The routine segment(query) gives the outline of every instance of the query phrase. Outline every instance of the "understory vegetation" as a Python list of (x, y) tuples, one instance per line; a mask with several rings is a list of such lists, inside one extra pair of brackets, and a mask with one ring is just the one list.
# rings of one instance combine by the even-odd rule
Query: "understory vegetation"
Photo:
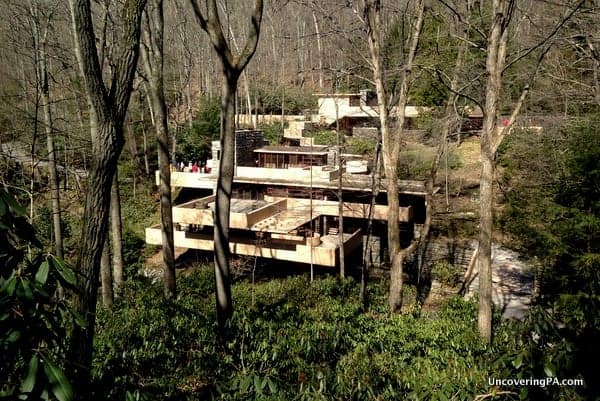
[[(146, 400), (185, 400), (207, 399), (230, 400), (394, 400), (400, 399), (463, 400), (485, 395), (489, 399), (584, 399), (591, 389), (584, 387), (497, 387), (489, 385), (489, 378), (544, 378), (557, 376), (556, 363), (572, 361), (567, 353), (561, 357), (548, 351), (549, 343), (531, 341), (531, 335), (545, 338), (552, 326), (541, 312), (533, 313), (526, 323), (500, 321), (498, 314), (495, 318), (497, 326), (493, 345), (485, 345), (478, 335), (476, 323), (476, 302), (455, 298), (449, 300), (436, 312), (424, 312), (415, 307), (411, 313), (400, 315), (388, 314), (386, 301), (387, 283), (385, 279), (372, 282), (369, 291), (370, 306), (363, 308), (358, 300), (358, 284), (352, 278), (320, 277), (311, 284), (305, 276), (271, 279), (254, 284), (243, 279), (233, 286), (236, 309), (226, 339), (219, 335), (214, 323), (214, 280), (211, 266), (201, 266), (189, 274), (180, 276), (178, 298), (170, 303), (161, 297), (161, 287), (141, 279), (130, 281), (123, 297), (113, 308), (99, 310), (94, 366), (96, 399), (121, 400), (126, 396)], [(582, 378), (575, 368), (559, 378)], [(558, 372), (566, 373), (564, 364)]]
[(504, 231), (512, 235), (523, 252), (536, 260), (539, 267), (536, 276), (539, 287), (539, 295), (536, 300), (537, 308), (532, 311), (531, 318), (535, 325), (535, 335), (530, 336), (531, 369), (541, 372), (540, 365), (553, 375), (568, 377), (580, 374), (587, 380), (590, 394), (599, 395), (600, 386), (597, 382), (597, 362), (600, 356), (600, 121), (597, 115), (585, 119), (575, 120), (538, 134), (524, 131), (512, 138), (503, 150), (502, 163), (505, 171), (501, 181), (506, 206), (500, 222)]
[(129, 284), (124, 296), (112, 310), (99, 310), (94, 367), (97, 399), (122, 400), (127, 393), (145, 399), (301, 400), (430, 399), (467, 399), (491, 392), (487, 377), (510, 377), (514, 370), (511, 357), (519, 348), (519, 338), (510, 322), (498, 325), (495, 344), (487, 347), (479, 338), (476, 325), (476, 303), (453, 298), (436, 313), (421, 313), (417, 308), (410, 314), (392, 315), (387, 312), (385, 280), (372, 283), (370, 290), (370, 306), (364, 309), (358, 300), (358, 284), (352, 279), (322, 277), (311, 283), (303, 276), (275, 279), (255, 284), (240, 280), (233, 288), (236, 309), (227, 338), (219, 337), (214, 326), (213, 275), (210, 266), (203, 266), (191, 274), (180, 277), (178, 298), (171, 303), (163, 300), (160, 286), (137, 280)]

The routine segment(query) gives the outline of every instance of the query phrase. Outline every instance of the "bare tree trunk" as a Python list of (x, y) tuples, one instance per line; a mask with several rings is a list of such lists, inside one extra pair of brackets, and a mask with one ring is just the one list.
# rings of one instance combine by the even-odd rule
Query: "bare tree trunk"
[(129, 151), (131, 155), (134, 169), (140, 168), (139, 161), (137, 155), (138, 155), (138, 151), (134, 125), (130, 118), (125, 125), (128, 138)]
[[(455, 103), (459, 96), (458, 89), (460, 74), (461, 74), (469, 44), (467, 41), (462, 41), (459, 47), (451, 79), (448, 86), (450, 91), (445, 107), (440, 136), (435, 156), (427, 179), (425, 183), (426, 189), (426, 219), (421, 229), (417, 240), (414, 240), (408, 248), (402, 251), (407, 255), (413, 252), (412, 249), (417, 249), (419, 245), (428, 241), (434, 211), (433, 208), (433, 198), (438, 169), (443, 155), (448, 152), (447, 143), (450, 133), (454, 131), (458, 122), (455, 109)], [(468, 37), (469, 28), (472, 11), (472, 0), (467, 0), (466, 5), (466, 15), (459, 19), (459, 23), (464, 26), (460, 30), (463, 37)], [(418, 279), (418, 291), (420, 291), (421, 283), (421, 266), (419, 266)]]
[(402, 305), (402, 283), (404, 255), (400, 255), (398, 164), (408, 94), (414, 59), (417, 51), (420, 35), (423, 24), (424, 4), (423, 0), (419, 0), (415, 6), (416, 16), (412, 26), (409, 51), (402, 75), (397, 105), (397, 132), (392, 131), (390, 124), (388, 92), (386, 89), (383, 62), (381, 51), (382, 36), (381, 7), (380, 0), (365, 0), (364, 7), (365, 22), (367, 29), (367, 36), (373, 72), (379, 106), (379, 116), (381, 128), (383, 164), (387, 181), (388, 215), (388, 244), (391, 262), (390, 275), (390, 288), (388, 301), (391, 312), (399, 312)]
[[(340, 277), (345, 278), (346, 274), (345, 261), (344, 238), (344, 218), (343, 214), (344, 210), (343, 193), (342, 185), (343, 177), (343, 165), (341, 155), (341, 145), (338, 145), (339, 153), (339, 162), (338, 166), (339, 170), (338, 184), (339, 216), (339, 222), (338, 241), (340, 245)], [(343, 134), (338, 132), (338, 137)], [(340, 142), (342, 141), (338, 138), (338, 142), (342, 143)]]
[(118, 168), (114, 175), (111, 188), (110, 214), (111, 232), (112, 263), (113, 267), (114, 288), (118, 297), (121, 287), (123, 283), (124, 269), (123, 255), (122, 236), (121, 205), (118, 178)]
[[(141, 123), (142, 135), (143, 145), (142, 143), (143, 148), (144, 170), (147, 177), (150, 177), (151, 172), (150, 172), (148, 152), (148, 142), (145, 123), (144, 118), (144, 114), (142, 110), (141, 119)], [(151, 109), (151, 121), (154, 121), (153, 113)], [(150, 106), (151, 108), (151, 103)]]
[(231, 295), (229, 266), (231, 258), (229, 244), (229, 216), (232, 186), (234, 172), (235, 104), (235, 93), (237, 85), (237, 77), (228, 76), (223, 83), (221, 107), (221, 122), (222, 126), (221, 143), (221, 158), (219, 166), (219, 173), (217, 185), (216, 200), (214, 241), (215, 257), (216, 308), (219, 324), (222, 328), (225, 323), (231, 316), (233, 312), (233, 305)]
[(312, 13), (314, 23), (317, 42), (318, 59), (318, 63), (319, 73), (318, 72), (319, 80), (319, 89), (322, 90), (324, 86), (323, 73), (323, 61), (322, 52), (321, 35), (319, 29), (318, 21), (315, 12)]
[(482, 165), (480, 187), (480, 222), (479, 245), (479, 254), (477, 259), (479, 275), (479, 296), (478, 319), (478, 326), (480, 334), (486, 342), (491, 342), (492, 302), (492, 268), (491, 259), (493, 216), (492, 212), (493, 208), (493, 179), (494, 173), (493, 158), (490, 157), (489, 152), (483, 151), (484, 142), (482, 135), (482, 151), (481, 153)]
[(246, 100), (247, 110), (248, 120), (250, 124), (251, 124), (253, 129), (257, 129), (257, 124), (255, 120), (253, 120), (252, 115), (252, 105), (251, 98), (249, 81), (247, 72), (246, 71), (243, 73), (244, 87), (245, 94)]
[[(87, 185), (86, 203), (83, 220), (82, 242), (77, 264), (79, 292), (74, 296), (73, 306), (76, 311), (86, 318), (88, 325), (83, 327), (77, 325), (73, 327), (71, 340), (70, 357), (74, 369), (73, 376), (79, 379), (76, 383), (87, 383), (89, 379), (93, 348), (93, 339), (97, 294), (97, 285), (99, 277), (101, 255), (107, 236), (108, 221), (110, 202), (110, 190), (118, 158), (119, 143), (114, 143), (112, 138), (117, 138), (117, 127), (109, 122), (100, 124), (92, 123), (92, 127), (97, 126), (97, 140), (93, 141), (93, 158), (91, 162)], [(85, 394), (85, 386), (76, 393)], [(105, 138), (109, 140), (102, 140), (102, 144), (98, 143), (100, 138)]]
[(132, 89), (132, 84), (138, 58), (141, 15), (145, 4), (145, 0), (125, 0), (121, 17), (122, 29), (119, 53), (115, 56), (118, 61), (112, 73), (112, 82), (110, 90), (105, 86), (100, 65), (93, 26), (90, 0), (69, 0), (78, 61), (88, 100), (90, 113), (90, 128), (92, 140), (91, 164), (89, 172), (79, 256), (77, 262), (77, 283), (78, 289), (73, 298), (73, 307), (87, 322), (86, 327), (75, 324), (71, 330), (69, 355), (72, 382), (75, 386), (75, 393), (78, 399), (83, 400), (89, 399), (91, 366), (92, 360), (96, 305), (101, 256), (106, 241), (112, 184), (119, 156), (124, 144), (123, 123), (127, 110)]
[(108, 238), (103, 247), (101, 259), (101, 277), (102, 297), (103, 305), (106, 307), (112, 307), (114, 300), (113, 283), (111, 271), (109, 243)]
[(127, 134), (127, 142), (129, 146), (129, 151), (131, 156), (132, 168), (132, 175), (133, 197), (135, 198), (136, 194), (137, 178), (140, 167), (139, 162), (137, 155), (138, 151), (133, 123), (129, 118), (125, 124), (125, 130)]
[(381, 135), (381, 131), (378, 131), (374, 158), (373, 163), (373, 169), (371, 173), (371, 192), (369, 213), (367, 223), (367, 235), (365, 243), (365, 248), (363, 257), (363, 261), (361, 269), (361, 282), (359, 296), (360, 303), (366, 308), (367, 301), (367, 291), (368, 271), (372, 261), (369, 257), (371, 256), (371, 242), (373, 234), (373, 213), (374, 211), (380, 183)]
[(223, 77), (221, 107), (221, 145), (222, 153), (217, 184), (214, 236), (216, 296), (216, 308), (218, 325), (222, 331), (226, 322), (231, 316), (233, 312), (229, 272), (230, 259), (229, 238), (229, 216), (234, 167), (235, 113), (236, 91), (239, 77), (255, 53), (259, 37), (263, 11), (263, 0), (255, 0), (251, 17), (251, 23), (246, 42), (240, 53), (234, 56), (230, 46), (223, 32), (223, 28), (219, 16), (216, 0), (208, 0), (206, 18), (197, 0), (190, 0), (200, 26), (209, 36), (221, 63)]
[[(338, 206), (339, 222), (338, 239), (340, 250), (339, 256), (340, 260), (340, 275), (343, 279), (346, 275), (345, 266), (344, 237), (344, 218), (343, 213), (344, 209), (343, 198), (343, 163), (342, 158), (343, 134), (340, 129), (339, 122), (339, 105), (336, 97), (335, 101), (337, 145), (338, 149), (338, 167), (339, 171), (338, 184)], [(337, 87), (337, 78), (335, 87)]]
[(54, 143), (54, 131), (50, 105), (48, 74), (47, 64), (46, 45), (49, 20), (41, 33), (41, 15), (40, 15), (37, 2), (33, 2), (30, 9), (32, 15), (36, 65), (38, 85), (40, 89), (40, 97), (44, 118), (44, 124), (47, 140), (48, 164), (51, 192), (51, 199), (55, 254), (58, 258), (63, 259), (63, 244), (61, 220), (60, 195), (59, 181), (56, 163), (56, 155)]
[(146, 29), (144, 37), (146, 44), (142, 52), (144, 67), (149, 80), (149, 92), (155, 118), (154, 123), (158, 146), (159, 171), (160, 181), (159, 185), (161, 218), (162, 248), (164, 268), (163, 273), (164, 296), (168, 299), (174, 298), (176, 291), (176, 278), (174, 248), (170, 169), (169, 140), (169, 133), (167, 121), (167, 109), (164, 94), (163, 69), (164, 69), (163, 56), (164, 27), (163, 6), (163, 0), (150, 0), (146, 16)]
[(480, 181), (480, 213), (479, 254), (477, 260), (479, 275), (479, 293), (478, 326), (481, 337), (487, 342), (491, 342), (492, 328), (492, 267), (491, 260), (493, 213), (493, 194), (494, 160), (493, 140), (497, 125), (497, 111), (501, 88), (501, 77), (505, 59), (507, 28), (504, 23), (509, 21), (508, 9), (510, 1), (500, 0), (494, 0), (492, 11), (494, 17), (488, 38), (486, 66), (487, 78), (485, 94), (484, 119), (480, 142), (482, 167)]
[(486, 69), (487, 77), (485, 91), (484, 119), (480, 142), (482, 166), (480, 182), (480, 228), (477, 264), (479, 273), (479, 293), (478, 326), (480, 335), (484, 341), (490, 343), (492, 339), (492, 265), (491, 261), (493, 228), (493, 205), (494, 199), (493, 188), (495, 169), (494, 158), (497, 150), (505, 136), (509, 134), (528, 94), (541, 64), (551, 45), (550, 41), (562, 27), (585, 2), (581, 0), (571, 8), (548, 36), (536, 48), (544, 45), (538, 58), (535, 68), (514, 107), (507, 125), (503, 127), (497, 127), (497, 118), (499, 103), (502, 87), (502, 79), (505, 68), (508, 32), (516, 5), (515, 0), (494, 0), (492, 6), (493, 19), (488, 36), (487, 46)]

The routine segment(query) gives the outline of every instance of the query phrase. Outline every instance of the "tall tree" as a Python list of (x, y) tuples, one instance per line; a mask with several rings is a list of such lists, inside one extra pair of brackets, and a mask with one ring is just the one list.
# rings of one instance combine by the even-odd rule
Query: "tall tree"
[(87, 188), (80, 249), (77, 262), (78, 278), (78, 291), (74, 296), (73, 304), (76, 311), (80, 313), (87, 321), (87, 327), (74, 326), (70, 342), (69, 357), (72, 364), (72, 378), (77, 387), (76, 395), (81, 399), (87, 399), (86, 394), (89, 390), (98, 284), (101, 257), (107, 233), (111, 188), (119, 156), (124, 145), (123, 124), (127, 110), (132, 89), (132, 84), (138, 60), (142, 13), (146, 0), (124, 0), (119, 24), (121, 31), (120, 45), (111, 74), (108, 87), (104, 82), (97, 49), (90, 0), (69, 0), (72, 17), (73, 32), (75, 40), (75, 48), (89, 105), (92, 149)]
[(47, 40), (52, 16), (52, 12), (46, 14), (40, 10), (40, 4), (34, 0), (30, 5), (30, 9), (33, 32), (33, 41), (35, 49), (36, 81), (39, 89), (46, 139), (48, 155), (48, 167), (51, 191), (51, 200), (55, 253), (58, 258), (63, 258), (63, 246), (60, 201), (59, 180), (56, 163), (56, 156), (54, 138), (54, 129), (51, 110), (47, 62)]
[(502, 73), (505, 61), (509, 22), (512, 16), (514, 1), (494, 0), (492, 6), (492, 24), (488, 35), (486, 65), (487, 78), (485, 92), (484, 119), (480, 142), (481, 154), (480, 203), (480, 227), (478, 252), (479, 289), (478, 327), (482, 338), (488, 342), (491, 342), (492, 300), (492, 271), (491, 260), (493, 211), (493, 188), (494, 162), (493, 139), (495, 135), (498, 107), (502, 82)]
[[(409, 88), (412, 77), (414, 61), (417, 51), (424, 18), (424, 0), (418, 0), (414, 7), (415, 12), (411, 22), (411, 31), (407, 56), (401, 74), (399, 91), (395, 95), (387, 88), (384, 67), (384, 57), (382, 52), (383, 32), (381, 17), (381, 0), (365, 0), (363, 10), (373, 77), (379, 106), (378, 111), (381, 128), (383, 165), (387, 181), (388, 215), (388, 246), (390, 251), (391, 269), (390, 285), (388, 302), (392, 312), (399, 312), (402, 305), (403, 265), (404, 255), (401, 251), (400, 242), (398, 168), (401, 139), (403, 133), (405, 117), (405, 109), (408, 102)], [(397, 108), (395, 130), (391, 123), (391, 111), (393, 105)]]
[(118, 296), (120, 292), (120, 288), (123, 284), (124, 270), (123, 247), (122, 232), (121, 205), (121, 200), (119, 186), (119, 177), (118, 170), (116, 168), (111, 186), (110, 213), (110, 225), (112, 257), (112, 261), (113, 283), (115, 295)]
[[(583, 4), (586, 0), (577, 0), (570, 8), (567, 3), (565, 14), (551, 32), (547, 33), (541, 42), (519, 54), (507, 64), (506, 59), (510, 25), (517, 7), (516, 0), (493, 0), (491, 12), (492, 21), (487, 35), (485, 101), (483, 109), (484, 118), (480, 141), (481, 161), (480, 194), (480, 226), (477, 265), (479, 272), (479, 288), (478, 329), (483, 340), (489, 343), (492, 338), (492, 265), (491, 261), (493, 226), (493, 189), (495, 170), (495, 154), (506, 135), (510, 132), (529, 92), (543, 59), (550, 48), (551, 40), (563, 26)], [(513, 109), (508, 121), (500, 127), (497, 125), (504, 73), (507, 67), (522, 59), (537, 48), (541, 48), (537, 62)]]
[(216, 193), (216, 204), (214, 230), (216, 300), (217, 320), (221, 329), (231, 316), (233, 311), (230, 284), (229, 214), (234, 170), (235, 122), (235, 104), (238, 81), (241, 74), (250, 61), (256, 50), (259, 38), (263, 11), (263, 0), (254, 0), (248, 36), (242, 49), (237, 55), (233, 53), (230, 45), (225, 36), (217, 5), (216, 0), (206, 0), (203, 11), (196, 0), (190, 0), (199, 25), (208, 35), (220, 61), (223, 80), (221, 95), (221, 127), (220, 142), (222, 151), (220, 160)]
[(102, 302), (105, 307), (111, 307), (114, 301), (113, 278), (111, 270), (110, 255), (109, 242), (107, 238), (104, 245), (101, 260), (101, 270), (100, 272), (101, 284)]
[(159, 170), (160, 182), (159, 186), (161, 218), (162, 246), (164, 268), (163, 273), (164, 294), (167, 299), (174, 297), (176, 292), (176, 283), (174, 249), (172, 206), (169, 146), (169, 133), (167, 121), (167, 109), (164, 92), (164, 81), (163, 77), (164, 57), (163, 45), (164, 37), (164, 25), (163, 0), (150, 0), (145, 15), (145, 27), (142, 51), (142, 57), (144, 68), (149, 84), (149, 92), (154, 113), (154, 124), (156, 132), (158, 147)]

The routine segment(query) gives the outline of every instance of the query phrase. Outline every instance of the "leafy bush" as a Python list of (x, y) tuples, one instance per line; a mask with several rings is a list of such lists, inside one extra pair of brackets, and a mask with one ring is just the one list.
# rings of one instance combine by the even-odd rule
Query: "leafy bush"
[[(431, 148), (426, 148), (419, 145), (413, 145), (410, 147), (401, 151), (399, 163), (399, 177), (409, 179), (426, 179), (429, 175), (433, 161), (435, 157), (435, 149)], [(452, 170), (460, 167), (461, 163), (460, 156), (454, 147), (448, 147), (448, 169)], [(446, 159), (443, 157), (440, 164), (439, 170), (442, 171), (445, 167)]]
[[(61, 367), (64, 363), (67, 327), (73, 320), (82, 325), (86, 324), (71, 310), (66, 302), (55, 295), (58, 287), (73, 289), (75, 284), (75, 274), (61, 260), (41, 254), (39, 250), (42, 246), (35, 236), (34, 229), (25, 218), (25, 210), (4, 190), (0, 188), (0, 353), (2, 357), (0, 361), (0, 399), (12, 400), (57, 399), (61, 401), (69, 401), (73, 396), (70, 384)], [(32, 249), (27, 257), (24, 253), (27, 247)]]
[(540, 296), (536, 301), (539, 306), (530, 316), (527, 328), (522, 334), (522, 351), (516, 359), (524, 376), (528, 374), (565, 378), (584, 378), (586, 383), (584, 387), (555, 390), (537, 389), (532, 396), (548, 399), (572, 399), (579, 395), (594, 400), (600, 393), (600, 386), (595, 378), (597, 361), (600, 354), (600, 244), (600, 136), (598, 116), (536, 135), (521, 131), (502, 148), (501, 162), (504, 169), (503, 184), (506, 207), (500, 224), (512, 234), (531, 255), (537, 257), (542, 266), (537, 278), (541, 284)]
[(433, 277), (443, 284), (453, 287), (457, 286), (460, 282), (463, 275), (462, 269), (457, 267), (452, 264), (442, 261), (433, 263), (432, 270)]
[(219, 139), (220, 131), (220, 104), (218, 98), (204, 98), (201, 102), (201, 107), (191, 127), (184, 131), (178, 139), (177, 150), (175, 157), (176, 160), (186, 163), (207, 160), (211, 155), (211, 141)]
[(267, 140), (270, 145), (276, 145), (280, 144), (281, 140), (283, 137), (283, 132), (284, 128), (283, 128), (281, 123), (276, 122), (276, 123), (267, 124), (260, 127), (264, 132), (265, 140)]
[(346, 148), (349, 153), (365, 155), (374, 155), (375, 148), (376, 144), (376, 141), (372, 139), (364, 138), (350, 137), (346, 139)]
[(314, 138), (314, 143), (317, 145), (336, 145), (338, 141), (338, 135), (336, 131), (330, 130), (321, 131), (305, 134), (306, 136)]
[[(510, 335), (499, 335), (502, 341), (490, 348), (480, 342), (476, 327), (476, 305), (459, 299), (453, 300), (438, 313), (420, 316), (389, 315), (385, 306), (386, 282), (372, 282), (370, 286), (371, 307), (366, 311), (358, 301), (358, 284), (351, 279), (321, 278), (311, 283), (304, 277), (274, 279), (258, 284), (240, 282), (232, 286), (236, 309), (226, 337), (219, 337), (214, 328), (214, 289), (212, 269), (204, 268), (179, 279), (179, 295), (173, 303), (163, 302), (160, 287), (143, 282), (130, 283), (124, 297), (112, 310), (99, 310), (94, 370), (98, 398), (118, 400), (137, 391), (148, 399), (290, 400), (439, 399), (466, 399), (487, 391), (487, 377), (496, 373), (496, 357), (505, 353), (513, 342)], [(500, 324), (500, 334), (508, 329)]]

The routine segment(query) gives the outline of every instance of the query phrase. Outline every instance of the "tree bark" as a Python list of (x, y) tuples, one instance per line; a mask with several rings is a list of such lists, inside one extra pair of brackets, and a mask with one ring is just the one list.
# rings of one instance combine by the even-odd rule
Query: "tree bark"
[(504, 66), (508, 23), (510, 19), (509, 11), (511, 0), (494, 0), (492, 11), (493, 19), (488, 38), (486, 64), (487, 77), (485, 91), (484, 119), (480, 141), (482, 167), (480, 181), (480, 226), (477, 264), (479, 273), (478, 329), (483, 340), (490, 343), (492, 334), (492, 268), (491, 259), (493, 216), (493, 189), (494, 167), (494, 137), (497, 126), (497, 113), (501, 87), (502, 71)]
[(102, 297), (103, 305), (106, 307), (111, 307), (114, 301), (113, 282), (112, 278), (110, 258), (109, 243), (108, 238), (103, 247), (102, 255), (101, 260), (101, 277)]
[(342, 140), (341, 136), (344, 134), (338, 130), (337, 134), (338, 140), (338, 167), (339, 171), (338, 184), (338, 202), (339, 224), (338, 237), (339, 247), (340, 273), (340, 277), (345, 278), (346, 276), (345, 258), (344, 243), (344, 218), (343, 214), (344, 210), (342, 182), (343, 180), (343, 164), (341, 155), (342, 149)]
[(132, 168), (132, 181), (133, 196), (135, 200), (136, 194), (137, 178), (140, 168), (139, 161), (137, 155), (137, 146), (134, 127), (131, 119), (128, 119), (125, 124), (125, 130), (127, 134), (127, 142), (129, 146), (129, 152), (131, 156)]
[(40, 89), (40, 97), (44, 120), (44, 124), (47, 141), (48, 160), (48, 164), (51, 192), (51, 203), (55, 254), (58, 258), (63, 259), (63, 243), (61, 217), (59, 180), (56, 163), (56, 156), (54, 140), (54, 133), (50, 102), (47, 62), (46, 45), (49, 20), (42, 32), (41, 21), (41, 15), (38, 8), (39, 6), (37, 2), (32, 2), (30, 9), (32, 16), (36, 66), (37, 74), (37, 83)]
[(232, 186), (234, 172), (235, 138), (235, 93), (237, 85), (237, 76), (229, 76), (223, 82), (221, 106), (221, 116), (222, 133), (220, 141), (222, 148), (216, 194), (215, 227), (214, 237), (216, 298), (217, 318), (221, 328), (233, 313), (233, 305), (231, 296), (229, 267), (230, 263), (229, 232), (229, 217)]
[(120, 294), (120, 289), (123, 283), (124, 271), (123, 253), (122, 234), (122, 228), (120, 196), (118, 177), (118, 170), (115, 170), (111, 187), (110, 213), (111, 233), (112, 262), (113, 268), (113, 280), (115, 292), (117, 296)]
[(403, 255), (400, 255), (400, 249), (398, 166), (401, 139), (403, 132), (405, 117), (405, 110), (408, 99), (408, 93), (414, 60), (417, 50), (421, 31), (423, 24), (424, 4), (423, 0), (419, 0), (415, 6), (416, 18), (412, 26), (409, 51), (401, 79), (400, 90), (397, 103), (397, 130), (393, 132), (390, 122), (390, 103), (388, 98), (389, 94), (386, 88), (383, 59), (381, 52), (382, 34), (381, 11), (381, 0), (365, 0), (364, 11), (371, 64), (379, 106), (379, 117), (381, 128), (383, 165), (387, 181), (388, 219), (388, 244), (391, 264), (390, 273), (390, 288), (388, 301), (391, 312), (399, 312), (402, 305)]
[(312, 12), (315, 30), (317, 43), (318, 66), (319, 72), (318, 70), (319, 89), (322, 90), (324, 86), (323, 71), (323, 60), (322, 53), (321, 34), (319, 28), (317, 17), (315, 12)]
[(493, 207), (494, 197), (493, 188), (495, 169), (494, 158), (497, 150), (505, 136), (510, 133), (541, 64), (551, 45), (549, 42), (582, 5), (585, 1), (580, 1), (573, 6), (559, 22), (548, 36), (531, 50), (528, 54), (537, 48), (543, 46), (534, 69), (530, 77), (513, 109), (507, 125), (503, 127), (497, 127), (498, 110), (502, 87), (502, 78), (504, 70), (525, 56), (518, 57), (506, 67), (506, 54), (509, 28), (516, 5), (515, 0), (494, 0), (492, 6), (492, 23), (489, 31), (487, 45), (486, 70), (487, 76), (485, 90), (485, 103), (483, 111), (484, 117), (480, 143), (482, 165), (480, 183), (480, 227), (477, 264), (479, 273), (479, 290), (478, 329), (483, 340), (489, 344), (492, 340), (492, 265), (491, 261), (493, 229)]
[[(141, 119), (142, 141), (143, 155), (144, 165), (144, 169), (146, 177), (151, 177), (150, 166), (149, 168), (148, 145), (148, 141), (147, 137), (146, 128), (143, 111), (142, 110)], [(149, 106), (152, 124), (154, 124), (154, 119), (153, 114), (152, 105), (150, 102)]]
[(76, 397), (81, 400), (89, 399), (90, 383), (90, 373), (92, 360), (96, 305), (101, 256), (107, 235), (111, 188), (119, 156), (124, 144), (123, 125), (132, 89), (132, 84), (138, 58), (141, 16), (146, 0), (128, 0), (124, 2), (121, 20), (122, 25), (121, 44), (112, 75), (110, 89), (105, 86), (100, 65), (94, 32), (90, 0), (69, 0), (71, 12), (76, 53), (88, 100), (90, 113), (90, 129), (92, 140), (92, 149), (88, 180), (80, 248), (76, 268), (78, 289), (73, 298), (73, 308), (88, 322), (85, 327), (74, 324), (71, 333), (68, 359), (71, 363), (71, 378), (75, 388)]
[(235, 112), (236, 93), (239, 77), (255, 53), (260, 33), (260, 29), (263, 12), (263, 0), (255, 0), (251, 17), (251, 24), (246, 42), (239, 54), (234, 55), (229, 44), (224, 35), (222, 26), (219, 16), (216, 0), (208, 0), (208, 14), (205, 16), (196, 0), (190, 0), (200, 27), (208, 34), (221, 63), (223, 80), (222, 87), (221, 112), (221, 131), (220, 140), (222, 149), (217, 182), (215, 215), (214, 240), (216, 296), (216, 308), (218, 325), (222, 331), (233, 312), (233, 305), (231, 294), (229, 271), (230, 263), (229, 234), (229, 214), (234, 170)]
[(164, 93), (164, 85), (163, 74), (164, 66), (163, 57), (164, 25), (163, 0), (150, 0), (146, 14), (146, 29), (144, 37), (145, 45), (142, 49), (142, 57), (144, 66), (149, 82), (149, 92), (154, 114), (154, 123), (158, 147), (159, 173), (160, 180), (159, 184), (163, 264), (163, 285), (165, 298), (170, 299), (176, 295), (176, 279), (173, 229), (170, 164), (169, 145), (169, 132), (167, 120), (167, 108)]

